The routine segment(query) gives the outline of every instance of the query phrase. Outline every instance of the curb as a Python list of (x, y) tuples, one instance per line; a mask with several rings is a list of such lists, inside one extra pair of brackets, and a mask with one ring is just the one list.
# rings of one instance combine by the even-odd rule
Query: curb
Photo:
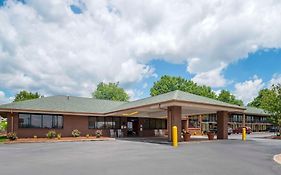
[(72, 139), (68, 140), (67, 139), (65, 140), (41, 140), (35, 141), (37, 140), (31, 141), (7, 141), (2, 143), (5, 144), (17, 144), (32, 143), (55, 143), (70, 142), (89, 142), (104, 141), (115, 141), (115, 138), (102, 138), (100, 139), (86, 139), (74, 140), (70, 140)]
[(281, 154), (276, 154), (278, 155), (274, 155), (273, 160), (277, 163), (281, 165)]

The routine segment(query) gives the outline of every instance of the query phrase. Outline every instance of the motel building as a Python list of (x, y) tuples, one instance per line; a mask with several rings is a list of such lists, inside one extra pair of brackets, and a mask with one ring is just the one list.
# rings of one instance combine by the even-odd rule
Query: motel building
[[(252, 107), (245, 107), (246, 109), (243, 114), (239, 113), (230, 113), (229, 116), (228, 123), (228, 127), (233, 129), (234, 130), (240, 127), (246, 126), (251, 128), (253, 132), (264, 132), (269, 130), (273, 125), (269, 121), (269, 117), (271, 116), (264, 111), (264, 110)], [(183, 123), (188, 122), (188, 131), (194, 135), (200, 135), (207, 132), (212, 131), (216, 131), (217, 129), (217, 115), (216, 113), (212, 113), (210, 114), (202, 114), (198, 115), (188, 116), (188, 118), (182, 120)]]
[[(267, 117), (266, 113), (259, 114), (243, 107), (230, 104), (204, 97), (176, 90), (171, 92), (130, 102), (124, 102), (67, 96), (54, 96), (0, 105), (0, 115), (7, 119), (8, 123), (8, 132), (16, 132), (19, 138), (34, 137), (32, 136), (42, 137), (46, 137), (46, 133), (50, 130), (56, 130), (57, 133), (61, 133), (62, 137), (71, 136), (72, 130), (77, 129), (80, 131), (82, 136), (88, 134), (94, 135), (96, 130), (102, 130), (103, 136), (114, 137), (145, 137), (162, 136), (171, 141), (172, 139), (172, 127), (177, 125), (178, 131), (178, 140), (181, 141), (181, 130), (186, 129), (195, 134), (200, 134), (204, 131), (208, 131), (212, 127), (216, 127), (217, 131), (217, 139), (228, 139), (228, 126), (236, 127), (244, 125), (248, 125), (261, 131), (267, 127), (260, 123), (260, 121), (265, 122), (263, 117)], [(251, 122), (256, 120), (255, 116), (261, 119), (258, 124)]]

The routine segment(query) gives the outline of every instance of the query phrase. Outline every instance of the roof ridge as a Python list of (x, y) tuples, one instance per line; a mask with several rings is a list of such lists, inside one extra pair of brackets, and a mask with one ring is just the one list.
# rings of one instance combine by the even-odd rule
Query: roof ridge
[[(61, 95), (57, 95), (59, 96), (66, 97), (81, 98), (92, 100), (105, 101), (115, 102), (119, 102), (128, 103), (128, 101), (123, 101), (111, 100), (103, 99), (99, 99), (92, 97), (85, 97), (75, 96)], [(57, 97), (55, 96), (50, 96), (53, 97)]]
[(178, 99), (179, 95), (179, 92), (182, 92), (179, 90), (176, 90), (171, 92), (174, 92), (173, 99)]

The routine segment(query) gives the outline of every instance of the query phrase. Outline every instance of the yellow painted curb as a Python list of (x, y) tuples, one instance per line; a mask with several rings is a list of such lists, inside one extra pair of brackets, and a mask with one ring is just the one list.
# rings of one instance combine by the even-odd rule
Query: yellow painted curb
[(281, 165), (281, 154), (277, 154), (279, 155), (275, 155), (273, 158), (274, 161)]

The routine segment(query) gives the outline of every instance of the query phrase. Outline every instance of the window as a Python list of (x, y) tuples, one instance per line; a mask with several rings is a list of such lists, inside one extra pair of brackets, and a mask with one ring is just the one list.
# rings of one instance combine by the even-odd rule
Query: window
[(26, 114), (20, 113), (19, 116), (19, 128), (49, 128), (47, 129), (55, 128), (59, 128), (57, 129), (63, 128), (63, 116), (57, 115), (48, 115), (42, 114), (44, 115), (38, 114)]
[(89, 117), (89, 128), (91, 129), (95, 129), (96, 127), (96, 117)]
[(53, 120), (52, 123), (53, 128), (58, 128), (59, 129), (63, 128), (63, 117), (61, 116), (53, 116)]
[(167, 121), (163, 119), (162, 121), (161, 119), (162, 123), (162, 128), (160, 129), (167, 129)]
[(113, 123), (114, 127), (112, 128), (116, 129), (120, 129), (121, 127), (121, 118), (119, 117), (113, 117)]
[(31, 127), (34, 128), (41, 128), (42, 126), (42, 115), (34, 114), (32, 114), (31, 117)]
[(192, 128), (199, 128), (200, 125), (199, 124), (198, 116), (190, 116), (189, 119), (189, 127)]
[(150, 124), (149, 122), (150, 128), (151, 129), (156, 129), (156, 120), (154, 119), (150, 119)]
[(163, 129), (162, 126), (162, 121), (164, 120), (158, 119), (156, 121), (156, 129)]
[(96, 126), (97, 129), (103, 129), (104, 127), (104, 117), (97, 117)]
[(44, 115), (43, 118), (43, 128), (52, 128), (53, 124), (52, 122), (53, 120), (53, 116), (51, 115)]
[(121, 127), (121, 121), (120, 117), (89, 117), (89, 128), (92, 129), (120, 129)]
[(30, 115), (28, 114), (19, 114), (19, 127), (22, 128), (26, 128), (30, 127)]
[(106, 117), (105, 120), (105, 127), (108, 129), (114, 128), (113, 125), (112, 117)]
[(165, 119), (149, 119), (147, 118), (142, 120), (144, 120), (143, 127), (143, 129), (166, 129), (167, 127), (167, 120)]

